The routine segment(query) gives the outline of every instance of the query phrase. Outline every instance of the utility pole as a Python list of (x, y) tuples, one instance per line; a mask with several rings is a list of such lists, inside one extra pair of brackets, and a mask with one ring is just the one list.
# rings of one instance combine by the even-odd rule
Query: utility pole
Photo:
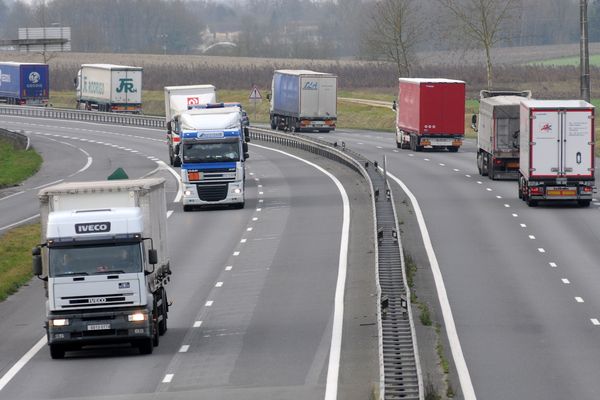
[(581, 99), (590, 102), (590, 81), (589, 58), (588, 29), (587, 6), (588, 0), (580, 0), (580, 21), (581, 25), (580, 54), (580, 69), (581, 73), (580, 84), (580, 95)]

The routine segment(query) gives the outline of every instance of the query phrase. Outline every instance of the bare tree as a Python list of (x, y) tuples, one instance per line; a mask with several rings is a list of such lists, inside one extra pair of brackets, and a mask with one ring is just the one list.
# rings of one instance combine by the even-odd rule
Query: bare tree
[(455, 18), (460, 30), (464, 37), (483, 49), (485, 53), (487, 80), (488, 89), (492, 89), (493, 77), (492, 49), (495, 45), (503, 41), (509, 40), (511, 36), (509, 27), (519, 18), (521, 5), (521, 0), (436, 0), (441, 4), (448, 9)]
[(423, 32), (423, 23), (418, 14), (418, 0), (379, 0), (374, 6), (368, 22), (368, 26), (364, 35), (363, 43), (367, 53), (384, 58), (395, 63), (400, 76), (411, 76), (412, 68), (416, 62), (415, 49)]

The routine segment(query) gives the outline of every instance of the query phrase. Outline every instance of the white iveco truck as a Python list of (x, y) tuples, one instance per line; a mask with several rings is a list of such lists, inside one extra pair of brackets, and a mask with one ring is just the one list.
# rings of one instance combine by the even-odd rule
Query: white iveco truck
[(138, 348), (141, 354), (150, 354), (159, 341), (159, 335), (166, 333), (168, 305), (165, 285), (169, 282), (171, 273), (167, 249), (165, 183), (163, 178), (63, 183), (42, 189), (39, 194), (41, 209), (42, 243), (33, 250), (33, 268), (36, 275), (45, 281), (47, 299), (45, 328), (52, 358), (63, 358), (66, 351), (78, 350), (87, 345), (118, 343), (126, 342)]

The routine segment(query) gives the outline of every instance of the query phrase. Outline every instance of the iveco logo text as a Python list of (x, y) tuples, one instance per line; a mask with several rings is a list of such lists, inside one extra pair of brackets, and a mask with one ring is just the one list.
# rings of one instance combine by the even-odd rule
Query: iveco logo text
[(95, 223), (75, 224), (75, 232), (79, 234), (87, 233), (110, 232), (111, 225), (110, 222), (99, 222)]
[(89, 298), (88, 301), (90, 303), (106, 303), (107, 301), (107, 299), (103, 297), (98, 297), (100, 298)]

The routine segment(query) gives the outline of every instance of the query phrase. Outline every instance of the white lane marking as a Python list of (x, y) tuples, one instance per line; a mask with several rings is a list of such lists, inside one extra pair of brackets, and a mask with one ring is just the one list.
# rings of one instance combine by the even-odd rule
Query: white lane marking
[(486, 192), (487, 191), (491, 192), (492, 190), (492, 188), (486, 188)]
[(514, 213), (511, 215), (516, 218), (518, 217), (518, 214)]
[(172, 210), (168, 210), (167, 213), (167, 218), (168, 218), (172, 215), (174, 211)]
[(340, 241), (340, 247), (338, 269), (338, 276), (334, 298), (334, 310), (333, 321), (326, 386), (325, 400), (333, 400), (337, 399), (343, 328), (345, 287), (347, 270), (347, 260), (349, 243), (350, 213), (349, 198), (341, 182), (332, 174), (321, 167), (309, 161), (283, 151), (254, 144), (250, 145), (277, 152), (288, 156), (303, 162), (315, 168), (325, 174), (334, 182), (338, 189), (342, 198), (343, 208), (343, 214), (342, 231)]
[(538, 248), (537, 250), (541, 253), (545, 253), (545, 249), (543, 248)]
[(190, 346), (188, 345), (182, 345), (179, 350), (180, 353), (183, 353), (188, 352)]
[(410, 153), (412, 154), (408, 154), (409, 157), (414, 157), (414, 154)]
[(40, 340), (11, 367), (0, 379), (0, 391), (4, 390), (3, 389), (16, 375), (35, 355), (47, 342), (47, 337), (43, 336)]
[(251, 231), (254, 229), (252, 227), (248, 227), (247, 230), (247, 231)]
[(256, 221), (259, 219), (257, 217), (253, 217), (252, 220), (252, 221)]
[(239, 251), (235, 251), (233, 254), (233, 256), (239, 256), (240, 252)]
[(261, 191), (260, 190), (259, 195), (263, 195), (265, 193)]
[(534, 235), (529, 235), (529, 239), (534, 240), (536, 239)]
[[(14, 193), (10, 195), (8, 195), (2, 198), (0, 198), (0, 201), (5, 200), (12, 197), (25, 193), (25, 191), (20, 191), (15, 193)], [(35, 187), (34, 189), (36, 189)]]
[(510, 208), (510, 205), (508, 204), (504, 204), (505, 209), (506, 208)]
[(564, 283), (562, 284), (570, 284), (570, 281), (568, 279), (564, 278), (563, 278), (560, 280)]
[(591, 319), (592, 324), (596, 326), (600, 325), (600, 321), (598, 319), (594, 318)]
[(256, 211), (259, 212), (263, 210), (261, 208), (257, 208)]
[(263, 203), (264, 201), (264, 199), (259, 199), (259, 203)]
[(193, 325), (194, 328), (198, 328), (202, 326), (203, 321), (195, 321)]
[(402, 189), (408, 196), (413, 206), (421, 232), (421, 234), (434, 278), (440, 304), (452, 354), (457, 371), (464, 398), (467, 400), (475, 400), (476, 396), (464, 355), (462, 349), (453, 317), (443, 278), (431, 240), (422, 211), (415, 196), (409, 189), (400, 179), (388, 172), (387, 175), (393, 179)]
[(495, 197), (498, 199), (502, 199), (502, 196), (498, 195)]
[(439, 163), (439, 167), (440, 166), (444, 167), (446, 165), (443, 163)]
[(232, 270), (232, 266), (226, 266), (225, 270), (227, 271), (231, 271)]
[(377, 149), (383, 149), (383, 147), (381, 146), (376, 146)]
[(556, 268), (557, 266), (557, 264), (553, 262), (549, 262), (549, 264), (552, 268)]
[(427, 158), (422, 159), (427, 162), (428, 162), (431, 160)]
[(575, 301), (579, 303), (584, 303), (584, 302), (583, 298), (579, 297), (575, 297)]
[(527, 226), (527, 225), (522, 223), (519, 225), (523, 228), (526, 228)]
[(466, 173), (465, 177), (470, 178), (471, 178), (471, 175), (467, 174)]
[(215, 285), (215, 287), (222, 287), (224, 283), (222, 282), (217, 282)]
[(262, 188), (263, 186), (264, 185), (260, 184), (256, 186), (259, 188)]
[(482, 183), (484, 182), (480, 181), (475, 182), (480, 185), (482, 185)]
[(460, 170), (455, 168), (452, 170), (455, 172), (460, 172)]
[(174, 376), (174, 374), (166, 374), (162, 381), (162, 383), (170, 383), (172, 380)]
[(36, 214), (32, 216), (21, 220), (11, 224), (7, 225), (3, 227), (0, 227), (0, 231), (8, 229), (24, 223), (34, 219), (40, 216), (40, 214)]
[(205, 304), (206, 307), (211, 307), (213, 305), (214, 301), (207, 301)]
[(38, 190), (45, 187), (62, 182), (65, 179), (60, 179), (52, 182), (37, 186), (38, 187), (31, 188), (34, 190)]
[(240, 243), (246, 243), (247, 239), (243, 238), (245, 239), (241, 239)]

